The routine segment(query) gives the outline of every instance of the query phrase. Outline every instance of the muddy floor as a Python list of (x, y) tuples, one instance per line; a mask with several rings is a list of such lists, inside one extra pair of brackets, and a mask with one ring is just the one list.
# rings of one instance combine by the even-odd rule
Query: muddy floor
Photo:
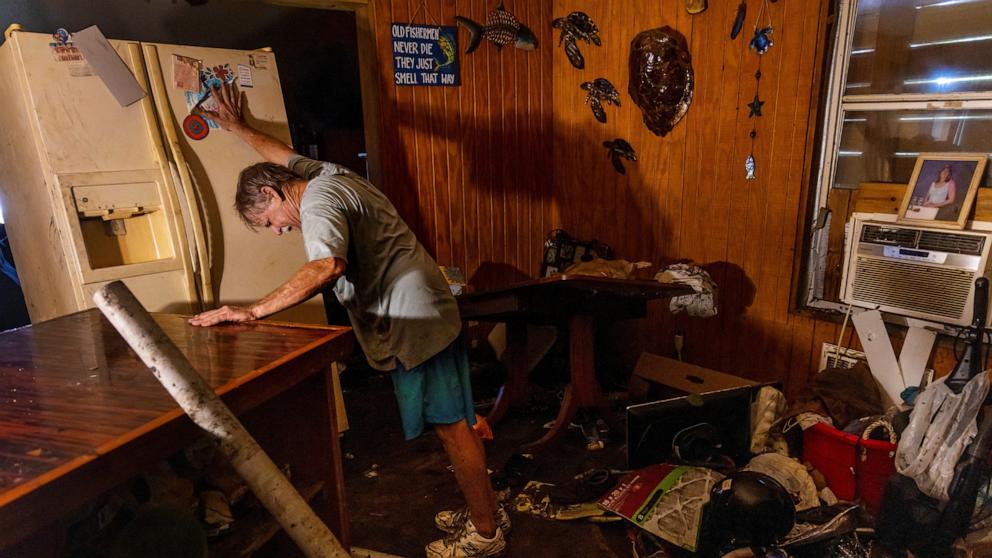
[[(365, 376), (346, 381), (345, 397), (351, 428), (342, 438), (352, 540), (355, 546), (406, 557), (423, 556), (423, 546), (442, 535), (432, 524), (436, 511), (464, 505), (440, 443), (432, 433), (410, 442), (404, 442), (389, 376)], [(633, 556), (624, 523), (596, 524), (584, 520), (568, 521), (552, 520), (517, 511), (510, 505), (513, 528), (506, 555), (513, 557), (535, 557), (604, 558)], [(535, 455), (526, 472), (528, 479), (552, 483), (562, 483), (591, 468), (624, 468), (625, 457), (622, 439), (606, 440), (604, 448), (595, 452), (587, 449), (586, 438), (579, 429), (570, 429), (551, 447)], [(488, 466), (498, 473), (523, 443), (537, 439), (558, 410), (555, 389), (535, 390), (534, 404), (513, 409), (495, 429), (495, 440), (487, 443)], [(474, 381), (482, 415), (495, 392), (487, 377), (477, 377)]]

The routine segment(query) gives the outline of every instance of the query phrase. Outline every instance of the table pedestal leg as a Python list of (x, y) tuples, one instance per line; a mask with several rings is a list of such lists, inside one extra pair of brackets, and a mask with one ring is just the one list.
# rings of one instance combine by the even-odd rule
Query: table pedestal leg
[(573, 385), (569, 384), (565, 389), (562, 405), (558, 415), (548, 432), (538, 440), (524, 445), (522, 448), (525, 452), (536, 452), (543, 449), (554, 440), (563, 432), (568, 429), (572, 419), (577, 414), (578, 408), (577, 400)]
[(590, 408), (599, 414), (615, 432), (619, 431), (620, 425), (613, 415), (608, 402), (602, 392), (595, 376), (594, 336), (595, 330), (594, 318), (589, 315), (576, 314), (569, 319), (570, 355), (569, 359), (570, 375), (570, 383), (566, 388), (561, 408), (552, 428), (540, 439), (524, 446), (524, 450), (535, 451), (542, 449), (566, 430), (580, 408)]
[(505, 384), (501, 387), (495, 403), (486, 419), (494, 427), (503, 417), (511, 405), (521, 401), (527, 393), (528, 371), (526, 367), (527, 363), (528, 345), (527, 326), (525, 322), (516, 320), (506, 322), (506, 342), (504, 363), (507, 371), (507, 378)]

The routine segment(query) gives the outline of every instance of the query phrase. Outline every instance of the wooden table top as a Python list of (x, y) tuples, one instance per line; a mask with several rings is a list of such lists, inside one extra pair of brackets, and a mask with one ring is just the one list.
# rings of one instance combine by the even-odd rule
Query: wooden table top
[(526, 281), (492, 289), (461, 295), (457, 298), (462, 318), (467, 319), (502, 321), (526, 315), (536, 321), (546, 320), (578, 313), (596, 314), (606, 318), (626, 319), (643, 316), (646, 300), (675, 297), (694, 293), (692, 287), (661, 283), (651, 280), (633, 280), (581, 275), (556, 275), (548, 277)]
[(524, 281), (492, 289), (461, 295), (460, 299), (469, 300), (480, 298), (486, 298), (510, 292), (516, 293), (531, 292), (545, 293), (567, 289), (606, 293), (627, 297), (650, 299), (679, 296), (694, 293), (690, 287), (663, 283), (657, 281), (613, 278), (584, 275), (571, 275), (565, 274)]
[[(186, 418), (179, 407), (98, 310), (93, 309), (0, 334), (0, 507), (56, 480), (159, 427)], [(309, 369), (325, 368), (353, 345), (349, 328), (322, 327), (258, 322), (201, 328), (189, 326), (184, 316), (157, 314), (154, 318), (197, 370), (218, 393), (247, 392), (251, 401), (236, 398), (235, 412), (259, 404), (267, 396), (239, 387), (269, 384), (269, 392), (287, 388), (273, 386), (300, 381), (285, 372), (287, 366), (306, 357)]]

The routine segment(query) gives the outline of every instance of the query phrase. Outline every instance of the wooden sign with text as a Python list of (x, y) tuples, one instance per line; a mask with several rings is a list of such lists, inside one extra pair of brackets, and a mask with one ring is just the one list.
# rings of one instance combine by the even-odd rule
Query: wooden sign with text
[(395, 84), (407, 86), (460, 86), (458, 63), (457, 36), (457, 27), (400, 23), (391, 23)]

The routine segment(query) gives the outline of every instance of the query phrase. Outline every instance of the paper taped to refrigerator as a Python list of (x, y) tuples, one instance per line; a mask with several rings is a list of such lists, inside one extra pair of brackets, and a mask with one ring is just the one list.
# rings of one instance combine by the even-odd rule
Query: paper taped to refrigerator
[(140, 86), (131, 71), (117, 53), (98, 27), (94, 25), (72, 34), (73, 41), (82, 53), (94, 73), (101, 78), (110, 91), (122, 106), (128, 106), (145, 97), (146, 93)]
[(200, 73), (203, 61), (190, 57), (174, 54), (173, 57), (173, 84), (176, 88), (196, 93), (200, 91)]

